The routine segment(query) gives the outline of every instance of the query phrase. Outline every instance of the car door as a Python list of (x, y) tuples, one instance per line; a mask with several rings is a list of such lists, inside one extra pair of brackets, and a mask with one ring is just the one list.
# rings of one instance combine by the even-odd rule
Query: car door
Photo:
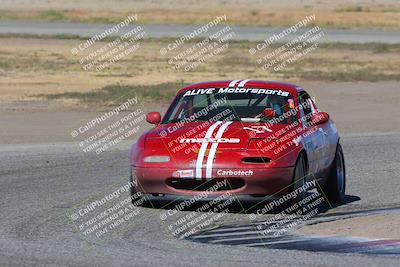
[[(303, 107), (300, 111), (301, 121), (303, 126), (302, 139), (307, 152), (309, 163), (309, 173), (317, 176), (323, 166), (325, 151), (327, 143), (326, 137), (324, 133), (322, 128), (318, 125), (313, 125), (311, 122), (312, 115), (316, 113), (317, 111), (310, 96), (304, 91), (300, 91), (298, 95), (299, 103)], [(312, 177), (309, 178), (312, 179)]]
[[(332, 137), (333, 135), (337, 134), (337, 132), (336, 128), (333, 123), (329, 120), (328, 121), (324, 123), (317, 126), (320, 133), (321, 143), (320, 152), (319, 150), (320, 156), (320, 160), (319, 170), (323, 171), (330, 167), (331, 163), (331, 159), (333, 154), (332, 152), (332, 148), (336, 146), (335, 142)], [(319, 112), (314, 100), (310, 98), (311, 105), (313, 114)]]

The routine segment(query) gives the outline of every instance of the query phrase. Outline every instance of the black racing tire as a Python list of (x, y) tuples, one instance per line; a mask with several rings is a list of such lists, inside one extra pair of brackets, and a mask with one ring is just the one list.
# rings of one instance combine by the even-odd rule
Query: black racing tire
[[(306, 182), (307, 170), (307, 166), (306, 157), (301, 153), (298, 158), (296, 162), (295, 168), (293, 176), (292, 188), (292, 192), (293, 192), (304, 186)], [(289, 204), (292, 205), (296, 205), (296, 203), (299, 207), (296, 211), (302, 213), (303, 206), (300, 204), (305, 198), (307, 193), (308, 192), (304, 191), (299, 192), (294, 199), (293, 197)]]
[[(135, 200), (133, 199), (135, 194), (136, 194), (137, 191), (136, 190), (134, 186), (132, 185), (131, 184), (130, 191), (130, 195), (132, 204), (134, 204)], [(132, 183), (133, 183), (132, 170), (131, 172), (129, 181)]]
[(346, 177), (345, 164), (343, 152), (341, 145), (338, 143), (334, 160), (331, 166), (327, 182), (323, 185), (319, 191), (322, 195), (326, 197), (329, 202), (336, 203), (341, 203), (345, 200), (346, 181)]
[[(131, 186), (130, 188), (130, 192), (131, 202), (133, 205), (142, 206), (146, 204), (146, 200), (144, 196), (143, 195), (139, 196), (137, 196), (138, 194), (138, 192), (134, 186)], [(131, 170), (130, 178), (130, 182), (133, 183), (133, 179), (132, 172)]]

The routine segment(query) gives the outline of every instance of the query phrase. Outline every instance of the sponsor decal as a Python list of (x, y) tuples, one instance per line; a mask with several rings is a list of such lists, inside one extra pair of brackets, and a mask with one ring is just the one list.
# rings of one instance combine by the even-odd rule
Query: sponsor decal
[(227, 87), (225, 88), (210, 88), (198, 89), (190, 90), (186, 91), (183, 97), (207, 94), (211, 94), (215, 93), (219, 94), (236, 93), (246, 93), (259, 94), (276, 95), (285, 97), (289, 96), (289, 92), (285, 91), (272, 89), (252, 88), (243, 88), (239, 87), (235, 88)]
[(172, 177), (177, 178), (194, 178), (194, 171), (192, 170), (177, 170), (173, 172)]
[(253, 171), (251, 170), (217, 170), (217, 175), (220, 176), (253, 176)]
[(249, 127), (244, 127), (243, 129), (252, 131), (256, 133), (256, 134), (261, 133), (270, 132), (274, 132), (266, 126), (260, 125), (253, 125)]
[[(215, 156), (219, 142), (215, 143), (214, 142), (211, 146), (210, 152), (207, 160), (206, 167), (206, 179), (211, 179), (212, 177), (212, 167)], [(216, 135), (216, 139), (223, 139), (222, 136), (227, 127), (233, 122), (231, 121), (224, 123), (218, 130), (218, 131)], [(236, 138), (228, 138), (230, 139), (236, 143), (240, 143), (240, 139)]]
[[(196, 178), (201, 179), (202, 177), (202, 167), (206, 149), (207, 149), (208, 143), (202, 143), (197, 159), (196, 164), (196, 172), (195, 174)], [(216, 123), (210, 126), (206, 133), (205, 138), (210, 138), (212, 135), (215, 129), (223, 123), (221, 121), (217, 121)]]
[[(212, 168), (215, 157), (217, 153), (217, 150), (219, 143), (239, 143), (241, 139), (237, 138), (222, 138), (223, 134), (228, 126), (233, 122), (229, 121), (223, 123), (222, 121), (218, 121), (209, 127), (206, 133), (204, 138), (189, 138), (180, 140), (181, 143), (201, 143), (201, 146), (198, 152), (195, 168), (195, 178), (202, 179), (203, 175), (203, 162), (206, 156), (207, 157), (206, 166), (206, 174), (205, 179), (212, 179)], [(212, 138), (214, 132), (219, 126), (219, 128), (214, 138)], [(211, 142), (211, 146), (207, 154), (207, 148)]]
[[(218, 138), (184, 138), (180, 139), (180, 143), (239, 143), (241, 139), (237, 138), (220, 138), (216, 137)], [(204, 152), (202, 153), (205, 153), (206, 148), (205, 147)]]
[[(193, 152), (197, 154), (199, 154), (200, 150), (201, 149), (195, 148), (191, 150), (193, 151)], [(206, 149), (205, 151), (205, 155), (208, 156), (210, 153), (211, 149)], [(216, 151), (216, 154), (218, 154), (222, 153), (222, 151)]]
[(202, 95), (205, 94), (212, 94), (214, 90), (214, 88), (207, 88), (203, 89), (200, 89), (190, 90), (185, 93), (184, 96)]

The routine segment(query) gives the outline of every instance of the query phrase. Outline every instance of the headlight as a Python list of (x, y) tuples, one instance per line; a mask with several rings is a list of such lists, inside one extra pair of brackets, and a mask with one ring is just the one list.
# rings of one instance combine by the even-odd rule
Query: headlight
[(168, 161), (170, 161), (170, 157), (168, 156), (148, 156), (144, 158), (144, 162), (151, 163), (170, 162)]

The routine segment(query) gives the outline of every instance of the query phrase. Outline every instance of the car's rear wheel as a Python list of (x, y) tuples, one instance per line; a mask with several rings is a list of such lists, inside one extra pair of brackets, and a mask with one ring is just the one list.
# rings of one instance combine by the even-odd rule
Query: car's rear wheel
[(339, 203), (343, 202), (345, 197), (346, 181), (345, 162), (342, 147), (338, 143), (336, 151), (335, 158), (332, 164), (327, 182), (321, 187), (321, 193), (327, 197), (328, 201), (335, 203)]

